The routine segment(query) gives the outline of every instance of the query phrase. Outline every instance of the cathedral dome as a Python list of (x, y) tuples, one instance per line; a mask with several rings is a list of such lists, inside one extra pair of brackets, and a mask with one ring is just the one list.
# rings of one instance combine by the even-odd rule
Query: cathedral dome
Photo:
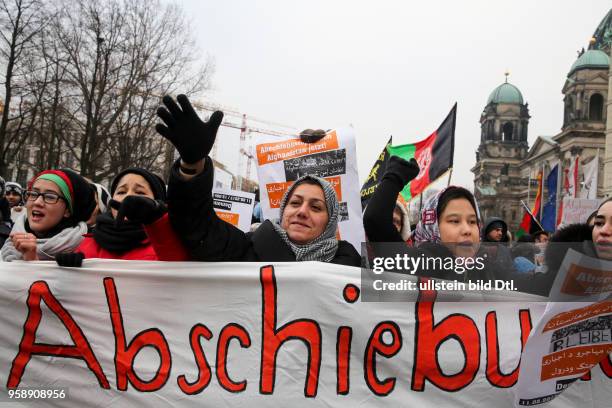
[(570, 69), (568, 76), (572, 75), (576, 71), (584, 69), (609, 69), (609, 59), (608, 55), (604, 52), (600, 50), (591, 49), (583, 53), (574, 63)]
[(487, 101), (487, 105), (491, 103), (522, 104), (524, 103), (522, 94), (518, 88), (510, 83), (506, 82), (495, 88), (491, 93)]

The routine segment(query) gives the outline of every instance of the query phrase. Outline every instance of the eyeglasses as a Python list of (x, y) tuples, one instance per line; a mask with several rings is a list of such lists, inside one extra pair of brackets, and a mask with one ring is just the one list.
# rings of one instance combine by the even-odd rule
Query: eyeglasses
[(64, 200), (65, 199), (56, 193), (51, 192), (43, 193), (31, 190), (29, 190), (24, 192), (24, 198), (28, 201), (36, 201), (40, 195), (43, 197), (43, 201), (48, 204), (56, 204), (60, 199)]

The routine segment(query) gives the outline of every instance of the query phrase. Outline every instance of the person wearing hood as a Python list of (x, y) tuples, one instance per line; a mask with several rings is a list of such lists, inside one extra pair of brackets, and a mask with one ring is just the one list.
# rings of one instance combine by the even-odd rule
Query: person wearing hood
[(6, 198), (9, 204), (10, 208), (11, 219), (14, 223), (19, 216), (22, 212), (24, 208), (23, 189), (19, 183), (13, 182), (6, 182), (5, 190), (3, 194)]
[(110, 207), (96, 217), (95, 226), (92, 233), (88, 234), (72, 254), (65, 254), (55, 258), (60, 266), (80, 267), (84, 258), (102, 258), (106, 259), (183, 261), (189, 258), (172, 229), (167, 216), (165, 183), (160, 177), (143, 168), (129, 168), (120, 172), (112, 181), (110, 193), (112, 198), (109, 202)]
[[(479, 211), (473, 194), (464, 188), (450, 185), (428, 199), (423, 206), (420, 219), (412, 235), (416, 247), (412, 248), (405, 245), (400, 247), (394, 246), (391, 254), (384, 246), (375, 246), (376, 256), (394, 257), (398, 250), (412, 257), (424, 256), (430, 258), (475, 258), (481, 256), (479, 244), (480, 240)], [(395, 206), (395, 198), (408, 182), (415, 178), (420, 171), (416, 160), (407, 161), (397, 156), (391, 156), (385, 172), (364, 213), (364, 228), (369, 241), (373, 243), (394, 243), (404, 242), (401, 235), (393, 223), (393, 213)], [(450, 280), (487, 280), (493, 278), (493, 268), (486, 266), (480, 270), (474, 270), (459, 274), (453, 270), (432, 268), (416, 271), (417, 275)]]
[(482, 242), (508, 242), (508, 227), (506, 222), (500, 218), (496, 217), (491, 217), (486, 220), (483, 227), (483, 231)]
[(10, 235), (10, 239), (6, 241), (0, 252), (3, 261), (23, 260), (29, 261), (54, 259), (58, 254), (72, 252), (80, 244), (87, 229), (86, 221), (95, 207), (95, 201), (93, 189), (83, 177), (68, 168), (58, 170), (46, 170), (36, 175), (28, 184), (28, 189), (24, 193), (26, 211), (16, 220)]
[(187, 248), (192, 258), (199, 261), (269, 261), (278, 262), (301, 261), (319, 261), (346, 265), (359, 266), (361, 259), (359, 254), (350, 243), (336, 239), (339, 216), (339, 204), (332, 186), (322, 178), (306, 175), (295, 181), (285, 193), (280, 203), (280, 218), (276, 220), (265, 220), (253, 233), (246, 233), (218, 218), (213, 209), (212, 191), (214, 171), (212, 161), (208, 155), (213, 145), (223, 114), (218, 111), (212, 114), (208, 122), (201, 121), (185, 95), (179, 95), (177, 99), (179, 106), (169, 95), (163, 98), (164, 107), (160, 107), (157, 113), (164, 123), (157, 125), (156, 130), (176, 147), (180, 156), (171, 169), (168, 192), (169, 213), (172, 226)]

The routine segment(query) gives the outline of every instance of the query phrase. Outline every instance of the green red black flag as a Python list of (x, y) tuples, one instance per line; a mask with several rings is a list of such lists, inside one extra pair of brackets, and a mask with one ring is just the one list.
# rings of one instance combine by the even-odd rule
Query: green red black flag
[(388, 146), (387, 149), (390, 155), (395, 155), (403, 158), (406, 160), (413, 158), (417, 161), (421, 170), (417, 177), (408, 184), (401, 193), (405, 200), (407, 201), (419, 194), (430, 184), (452, 168), (453, 164), (456, 115), (457, 104), (456, 103), (438, 129), (425, 139), (416, 143), (397, 146)]

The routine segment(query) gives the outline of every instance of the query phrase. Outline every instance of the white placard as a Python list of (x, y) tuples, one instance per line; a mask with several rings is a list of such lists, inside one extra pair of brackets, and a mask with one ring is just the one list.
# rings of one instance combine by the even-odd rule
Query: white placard
[(215, 212), (219, 218), (237, 227), (246, 233), (250, 231), (251, 222), (255, 200), (255, 194), (247, 192), (234, 190), (222, 189), (213, 189), (212, 193), (213, 197), (213, 205)]
[(357, 250), (361, 247), (361, 243), (365, 241), (362, 219), (360, 192), (356, 159), (355, 137), (351, 128), (328, 131), (327, 135), (315, 143), (304, 143), (298, 138), (281, 139), (277, 138), (263, 138), (259, 140), (256, 149), (262, 209), (265, 219), (278, 219), (280, 202), (285, 192), (297, 178), (307, 174), (323, 177), (333, 185), (340, 204), (339, 239), (349, 241)]

